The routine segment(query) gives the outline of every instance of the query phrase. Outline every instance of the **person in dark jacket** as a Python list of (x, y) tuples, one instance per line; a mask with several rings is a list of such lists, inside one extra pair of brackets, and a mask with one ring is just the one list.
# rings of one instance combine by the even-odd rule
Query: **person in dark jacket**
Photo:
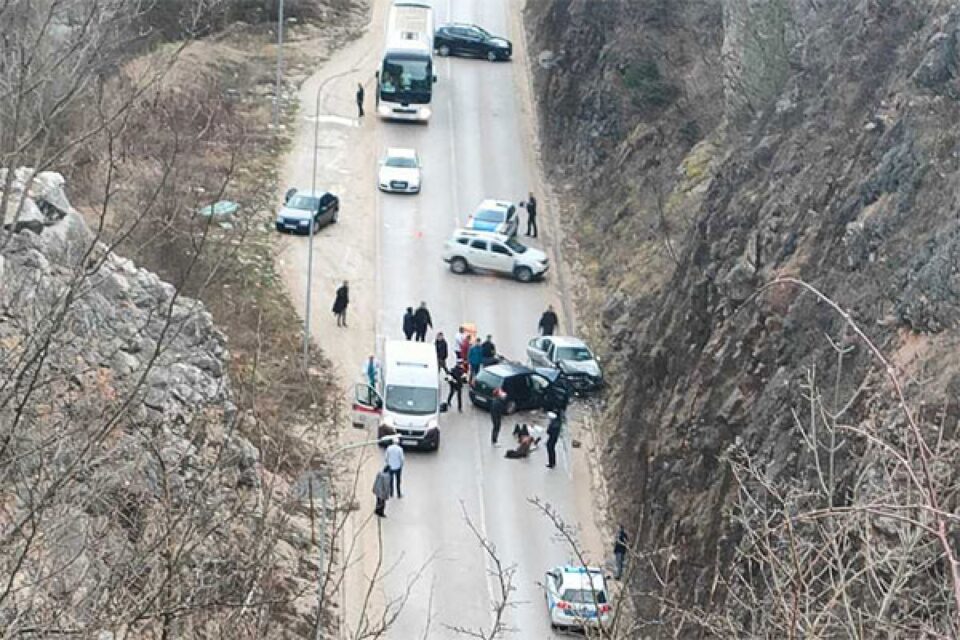
[(546, 444), (548, 459), (547, 468), (554, 468), (556, 464), (556, 445), (559, 438), (562, 427), (562, 418), (560, 414), (551, 411), (547, 414), (550, 420), (547, 429), (548, 438)]
[(363, 106), (365, 94), (362, 84), (358, 83), (356, 93), (356, 101), (358, 109), (358, 117), (361, 118), (365, 115)]
[(502, 418), (506, 410), (507, 398), (506, 393), (499, 387), (494, 390), (489, 409), (492, 423), (491, 438), (491, 443), (496, 446), (501, 426)]
[(470, 346), (468, 353), (469, 375), (470, 382), (473, 382), (483, 364), (483, 350), (482, 345), (478, 340)]
[(484, 366), (495, 365), (497, 353), (495, 344), (493, 343), (491, 335), (487, 335), (485, 341), (481, 344), (482, 358), (482, 362)]
[(623, 574), (625, 559), (628, 548), (628, 536), (623, 525), (620, 523), (613, 550), (616, 564), (615, 579), (620, 580)]
[(528, 200), (523, 204), (527, 210), (527, 227), (526, 234), (527, 236), (536, 238), (538, 234), (537, 223), (537, 201), (532, 192), (528, 195)]
[(438, 363), (438, 367), (442, 370), (446, 372), (447, 368), (446, 362), (448, 357), (448, 345), (442, 332), (438, 332), (435, 339), (435, 347)]
[(413, 307), (407, 307), (403, 319), (403, 330), (406, 340), (411, 340), (415, 333), (415, 325)]
[(541, 317), (538, 325), (541, 335), (547, 336), (553, 334), (558, 324), (558, 317), (552, 305), (548, 305), (548, 307)]
[(428, 328), (432, 328), (432, 321), (430, 313), (426, 306), (426, 302), (422, 302), (414, 314), (415, 339), (420, 342), (424, 342)]
[(344, 281), (341, 286), (337, 289), (332, 310), (336, 317), (338, 327), (347, 327), (346, 315), (349, 302), (349, 293), (348, 282)]
[(449, 386), (449, 393), (446, 401), (449, 408), (454, 395), (458, 402), (458, 412), (462, 412), (462, 390), (463, 386), (466, 381), (466, 377), (464, 364), (462, 360), (458, 360), (453, 368), (449, 370), (447, 377), (447, 382)]
[(389, 466), (385, 466), (377, 475), (373, 487), (373, 492), (376, 498), (375, 514), (380, 517), (386, 517), (385, 512), (386, 501), (390, 498), (392, 491), (392, 477)]

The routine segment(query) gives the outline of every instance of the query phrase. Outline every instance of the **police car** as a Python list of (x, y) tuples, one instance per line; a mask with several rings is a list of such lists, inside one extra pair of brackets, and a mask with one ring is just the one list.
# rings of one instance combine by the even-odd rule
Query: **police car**
[(547, 605), (553, 629), (564, 628), (605, 627), (609, 622), (612, 610), (604, 576), (600, 568), (593, 567), (571, 566), (558, 566), (546, 573), (544, 584)]

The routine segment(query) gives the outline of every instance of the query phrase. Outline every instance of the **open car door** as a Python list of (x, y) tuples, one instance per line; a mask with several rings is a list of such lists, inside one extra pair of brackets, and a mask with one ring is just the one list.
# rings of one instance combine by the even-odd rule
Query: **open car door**
[(354, 389), (354, 399), (352, 407), (352, 417), (354, 427), (376, 429), (381, 421), (383, 404), (380, 394), (370, 385), (363, 383), (357, 383)]

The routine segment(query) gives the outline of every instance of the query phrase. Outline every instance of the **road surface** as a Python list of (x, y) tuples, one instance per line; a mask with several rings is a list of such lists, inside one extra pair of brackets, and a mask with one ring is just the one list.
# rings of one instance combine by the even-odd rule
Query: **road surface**
[[(363, 358), (386, 338), (402, 338), (401, 319), (405, 308), (425, 301), (432, 312), (435, 330), (442, 330), (451, 344), (459, 322), (474, 322), (482, 335), (491, 334), (501, 353), (523, 361), (526, 342), (535, 334), (539, 317), (549, 302), (560, 308), (561, 295), (551, 253), (551, 271), (544, 282), (522, 284), (501, 276), (452, 274), (441, 259), (444, 242), (480, 200), (491, 197), (519, 201), (538, 183), (523, 96), (526, 92), (518, 6), (510, 0), (435, 0), (436, 22), (471, 22), (513, 39), (518, 56), (512, 63), (437, 57), (433, 117), (427, 126), (379, 122), (373, 115), (357, 121), (352, 93), (358, 81), (367, 83), (368, 113), (374, 112), (372, 75), (377, 65), (386, 1), (376, 1), (372, 25), (365, 37), (346, 48), (302, 87), (302, 115), (282, 186), (310, 187), (315, 95), (320, 94), (318, 185), (342, 196), (340, 223), (319, 232), (314, 241), (313, 336), (337, 366), (346, 387), (358, 378)], [(491, 574), (493, 565), (468, 527), (467, 517), (494, 546), (501, 561), (513, 571), (506, 621), (519, 638), (553, 638), (540, 585), (545, 569), (571, 559), (571, 551), (551, 524), (529, 501), (536, 498), (550, 504), (568, 521), (583, 524), (585, 546), (597, 551), (597, 534), (593, 523), (584, 450), (561, 447), (557, 469), (547, 469), (544, 449), (521, 461), (504, 459), (513, 424), (520, 419), (547, 424), (540, 413), (505, 418), (499, 447), (491, 447), (489, 414), (470, 405), (464, 391), (465, 411), (445, 413), (441, 421), (442, 445), (437, 453), (408, 452), (403, 476), (404, 499), (390, 501), (381, 528), (386, 569), (375, 600), (382, 606), (410, 593), (385, 637), (398, 639), (463, 637), (452, 628), (489, 629), (492, 623), (491, 602), (499, 598), (499, 583)], [(422, 193), (414, 196), (377, 193), (375, 185), (376, 159), (388, 145), (416, 148), (424, 161)], [(295, 302), (303, 304), (308, 240), (286, 238), (285, 276)], [(338, 330), (329, 311), (336, 285), (345, 278), (351, 282), (350, 329)], [(377, 527), (367, 516), (371, 477), (360, 482), (357, 532)], [(542, 238), (531, 243), (551, 250), (557, 228), (541, 200), (539, 220)], [(355, 571), (371, 572), (369, 557)], [(348, 616), (356, 603), (346, 602)], [(375, 473), (375, 459), (366, 468)]]

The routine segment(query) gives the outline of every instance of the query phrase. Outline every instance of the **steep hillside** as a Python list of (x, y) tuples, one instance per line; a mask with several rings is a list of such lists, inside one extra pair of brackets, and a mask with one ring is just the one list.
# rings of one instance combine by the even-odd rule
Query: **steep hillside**
[(543, 135), (556, 183), (569, 186), (578, 196), (571, 229), (585, 283), (581, 307), (599, 309), (588, 329), (617, 364), (620, 386), (608, 395), (606, 457), (618, 514), (634, 531), (638, 557), (631, 580), (641, 618), (678, 627), (681, 635), (788, 637), (918, 637), (931, 633), (956, 634), (960, 593), (957, 447), (960, 379), (957, 325), (960, 300), (960, 223), (956, 211), (960, 179), (960, 12), (952, 3), (877, 0), (837, 3), (799, 1), (528, 0), (527, 9)]

